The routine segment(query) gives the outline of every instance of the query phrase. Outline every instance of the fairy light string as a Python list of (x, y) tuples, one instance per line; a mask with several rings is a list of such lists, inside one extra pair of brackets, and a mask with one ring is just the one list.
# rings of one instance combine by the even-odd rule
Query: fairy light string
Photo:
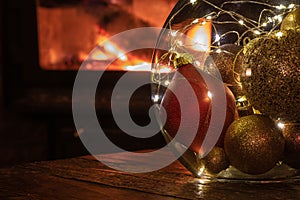
[[(202, 25), (207, 22), (211, 22), (214, 35), (211, 44), (211, 48), (208, 53), (214, 52), (219, 53), (223, 52), (220, 47), (224, 38), (229, 35), (235, 35), (237, 39), (233, 44), (244, 46), (254, 38), (270, 34), (279, 27), (284, 16), (300, 5), (296, 4), (282, 5), (284, 4), (275, 5), (258, 1), (247, 1), (241, 0), (224, 2), (219, 6), (208, 0), (202, 0), (202, 2), (216, 9), (195, 19), (191, 19), (187, 24), (181, 27), (175, 26), (173, 22), (176, 16), (189, 6), (195, 6), (198, 0), (191, 0), (186, 3), (177, 11), (173, 14), (168, 22), (168, 27), (170, 31), (168, 38), (171, 49), (159, 58), (156, 66), (158, 69), (160, 63), (166, 63), (165, 60), (168, 59), (167, 66), (173, 68), (179, 64), (177, 62), (180, 57), (188, 58), (189, 62), (197, 60), (195, 59), (191, 59), (189, 55), (189, 48), (193, 45), (184, 43), (181, 39), (181, 33), (185, 34), (196, 25)], [(257, 5), (263, 7), (258, 16), (258, 20), (251, 19), (239, 13), (237, 13), (229, 9), (231, 4)], [(219, 32), (217, 25), (229, 25), (229, 24), (241, 26), (245, 28), (245, 31), (241, 33), (234, 30), (230, 30), (224, 33)], [(159, 74), (158, 75), (157, 79), (168, 79), (170, 75), (161, 74), (159, 69), (154, 72)], [(231, 18), (228, 20), (219, 20), (223, 15), (227, 15)], [(233, 63), (235, 66), (237, 58), (242, 52), (242, 50), (237, 54)], [(234, 69), (235, 67), (233, 65), (232, 69), (235, 78), (237, 74)], [(239, 83), (238, 77), (234, 80)], [(249, 33), (254, 35), (251, 37), (248, 36)], [(174, 26), (177, 30), (173, 30)]]

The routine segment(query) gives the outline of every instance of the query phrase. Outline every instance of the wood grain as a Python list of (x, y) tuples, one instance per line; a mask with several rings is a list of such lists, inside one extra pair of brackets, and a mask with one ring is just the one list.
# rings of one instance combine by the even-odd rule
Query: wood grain
[[(31, 163), (0, 170), (0, 199), (63, 199), (82, 199), (86, 200), (99, 199), (164, 199), (206, 199), (210, 200), (215, 199), (289, 199), (300, 199), (300, 183), (299, 179), (289, 182), (265, 183), (250, 183), (232, 182), (208, 181), (204, 179), (194, 179), (186, 169), (180, 165), (177, 161), (167, 167), (157, 171), (146, 173), (127, 173), (111, 169), (96, 160), (91, 156), (82, 157), (63, 160), (44, 162)], [(131, 157), (125, 154), (117, 153), (115, 154), (108, 154), (103, 157), (108, 161), (119, 164), (126, 164), (129, 160), (134, 161), (134, 157)], [(144, 162), (140, 158), (137, 162)]]

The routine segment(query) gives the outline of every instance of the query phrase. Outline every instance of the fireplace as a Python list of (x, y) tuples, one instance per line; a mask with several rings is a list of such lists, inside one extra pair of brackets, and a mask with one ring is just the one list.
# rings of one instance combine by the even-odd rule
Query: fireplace
[[(11, 0), (1, 2), (2, 6), (3, 29), (3, 90), (5, 107), (23, 116), (28, 116), (39, 119), (37, 123), (41, 120), (47, 124), (48, 158), (61, 158), (80, 155), (87, 153), (78, 138), (78, 134), (83, 134), (84, 130), (75, 130), (72, 118), (72, 89), (76, 74), (82, 62), (93, 48), (100, 42), (118, 33), (131, 28), (150, 26), (161, 27), (177, 0), (160, 0), (155, 2), (148, 0), (55, 0), (23, 1)], [(118, 60), (113, 62), (105, 72), (99, 83), (103, 88), (96, 94), (96, 107), (98, 112), (106, 118), (99, 122), (107, 132), (109, 138), (123, 148), (130, 150), (159, 147), (164, 144), (162, 137), (158, 134), (149, 139), (143, 140), (129, 137), (117, 127), (112, 117), (110, 107), (110, 95), (115, 84), (124, 73), (131, 72), (135, 78), (150, 79), (150, 64), (153, 48), (139, 51), (131, 52)], [(146, 85), (136, 91), (130, 103), (130, 109), (133, 119), (142, 126), (148, 123), (148, 109), (151, 105), (150, 96), (150, 86)], [(94, 58), (99, 63), (109, 63), (111, 55), (122, 53), (122, 47), (112, 43), (108, 46), (100, 46), (99, 51), (95, 53)], [(105, 70), (98, 64), (85, 68), (86, 73), (93, 73), (98, 70)]]

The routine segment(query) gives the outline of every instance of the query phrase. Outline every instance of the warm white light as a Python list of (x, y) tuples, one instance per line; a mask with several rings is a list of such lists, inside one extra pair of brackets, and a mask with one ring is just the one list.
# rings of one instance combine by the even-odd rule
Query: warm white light
[(274, 16), (274, 19), (279, 21), (280, 23), (283, 19), (282, 16), (278, 15)]
[[(201, 177), (205, 169), (205, 168), (203, 165), (197, 172), (198, 177)], [(203, 186), (205, 185), (199, 184), (196, 185), (199, 186)], [(203, 188), (200, 188), (200, 191), (203, 191)], [(198, 193), (198, 195), (199, 195), (199, 194)]]
[(244, 24), (244, 21), (242, 20), (237, 21), (242, 25)]
[(179, 40), (178, 39), (177, 43), (179, 46), (183, 46), (183, 42)]
[(287, 7), (290, 9), (294, 8), (295, 6), (295, 4), (291, 4)]
[(282, 22), (283, 18), (282, 16), (278, 16), (278, 21), (281, 22)]
[(216, 51), (217, 53), (221, 53), (223, 51), (221, 49), (217, 49)]
[(281, 129), (282, 129), (286, 126), (282, 123), (280, 122), (276, 124), (278, 125), (277, 126)]
[(211, 99), (212, 99), (212, 95), (213, 96), (211, 92), (209, 91), (208, 91), (207, 96)]
[(274, 20), (270, 17), (268, 17), (268, 20), (271, 24), (273, 21)]
[(254, 34), (258, 35), (262, 34), (257, 30), (256, 31), (255, 29)]
[(195, 61), (195, 65), (198, 66), (202, 65), (201, 64), (201, 62), (199, 61)]
[(220, 38), (219, 34), (216, 34), (215, 39), (215, 41), (220, 41), (221, 37)]
[(211, 16), (207, 16), (206, 19), (211, 20), (213, 18)]
[(159, 101), (159, 95), (154, 95), (153, 100), (155, 103)]
[(262, 25), (262, 27), (266, 27), (267, 25), (267, 23), (265, 21)]
[(283, 36), (283, 32), (277, 32), (275, 35), (278, 37), (282, 37)]
[(249, 77), (252, 75), (252, 71), (251, 68), (247, 68), (246, 71), (246, 76)]
[(197, 1), (198, 0), (190, 0), (190, 3), (195, 4)]
[(241, 97), (236, 100), (239, 102), (243, 102), (247, 101), (246, 97), (244, 96)]
[(170, 33), (172, 37), (175, 37), (177, 35), (177, 31), (173, 31), (173, 29)]
[(287, 8), (285, 6), (281, 4), (281, 5), (275, 7), (280, 10), (285, 9)]
[(196, 19), (191, 23), (196, 24), (199, 22), (199, 19)]

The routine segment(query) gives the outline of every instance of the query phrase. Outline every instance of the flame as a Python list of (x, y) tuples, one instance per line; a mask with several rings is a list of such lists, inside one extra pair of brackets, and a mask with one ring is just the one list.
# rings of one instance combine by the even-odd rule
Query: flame
[(113, 57), (116, 56), (121, 60), (123, 61), (127, 61), (128, 58), (127, 57), (125, 54), (125, 52), (120, 49), (122, 48), (120, 48), (115, 44), (108, 40), (106, 40), (103, 44), (103, 48), (105, 51), (106, 55), (108, 55), (109, 57), (109, 55)]
[[(147, 57), (132, 52), (126, 53), (119, 45), (114, 43), (109, 39), (109, 35), (105, 34), (105, 31), (101, 31), (101, 32), (97, 40), (97, 46), (88, 56), (82, 52), (79, 57), (83, 60), (87, 58), (87, 63), (85, 67), (88, 70), (107, 70), (130, 71), (151, 71), (151, 60), (152, 54)], [(191, 49), (198, 52), (204, 52), (206, 53), (210, 51), (211, 38), (212, 32), (212, 23), (204, 19), (196, 19), (193, 27), (187, 32), (187, 37), (192, 38), (185, 42), (191, 47)], [(166, 66), (160, 66), (159, 73), (170, 73), (170, 68)], [(200, 57), (203, 54), (199, 54)]]
[(187, 43), (191, 45), (193, 50), (198, 51), (205, 52), (209, 52), (210, 50), (211, 39), (212, 31), (212, 25), (211, 21), (203, 19), (197, 19), (193, 21), (197, 22), (196, 23), (187, 33), (188, 38), (190, 38), (188, 42)]
[(102, 33), (102, 35), (98, 37), (97, 43), (97, 47), (88, 55), (84, 53), (79, 54), (81, 61), (86, 60), (85, 69), (90, 70), (111, 70), (124, 71), (122, 70), (129, 71), (151, 71), (151, 61), (150, 63), (151, 56), (148, 58), (142, 58), (146, 56), (137, 55), (131, 52), (127, 53), (118, 45), (109, 40), (109, 36)]
[(123, 50), (116, 44), (109, 40), (109, 37), (104, 35), (105, 36), (99, 36), (97, 40), (98, 47), (92, 53), (92, 55), (90, 55), (90, 58), (94, 60), (108, 60), (117, 58), (123, 61), (127, 61), (128, 59)]

